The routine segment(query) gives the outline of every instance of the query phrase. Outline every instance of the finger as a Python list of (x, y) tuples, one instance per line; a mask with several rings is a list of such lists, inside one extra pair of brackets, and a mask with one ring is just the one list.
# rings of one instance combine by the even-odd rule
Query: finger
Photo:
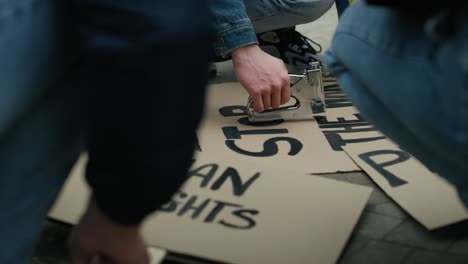
[(291, 90), (290, 79), (287, 68), (284, 63), (285, 62), (281, 61), (283, 66), (284, 74), (282, 78), (283, 82), (282, 84), (281, 95), (281, 104), (285, 104), (289, 102), (291, 94)]
[(271, 94), (269, 93), (265, 94), (262, 95), (264, 110), (269, 109), (271, 106)]
[(263, 112), (264, 108), (262, 97), (261, 95), (255, 95), (254, 97), (253, 95), (254, 110), (257, 112)]
[(278, 108), (281, 104), (281, 87), (280, 87), (276, 89), (275, 88), (271, 96), (271, 104), (272, 108)]
[(281, 90), (281, 104), (285, 104), (289, 102), (291, 94), (291, 89), (289, 76), (285, 79), (284, 84)]

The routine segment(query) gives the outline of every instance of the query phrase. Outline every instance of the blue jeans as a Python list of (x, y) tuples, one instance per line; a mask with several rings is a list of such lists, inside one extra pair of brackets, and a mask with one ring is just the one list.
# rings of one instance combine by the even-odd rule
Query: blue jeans
[(413, 14), (406, 14), (390, 9), (369, 6), (362, 0), (350, 6), (342, 16), (334, 37), (331, 48), (325, 56), (328, 65), (349, 97), (367, 119), (402, 147), (420, 160), (431, 170), (451, 182), (457, 189), (463, 202), (468, 206), (468, 31), (468, 10), (461, 8), (457, 11), (418, 17)]
[[(79, 35), (72, 11), (69, 5), (83, 0), (68, 1), (58, 0), (0, 0), (0, 209), (0, 264), (28, 263), (44, 221), (73, 164), (84, 147), (89, 101), (88, 93), (101, 88), (82, 79), (77, 65), (78, 59), (84, 56), (83, 49), (77, 46)], [(107, 5), (119, 5), (119, 11), (133, 5), (132, 13), (139, 17), (137, 12), (146, 12), (157, 25), (143, 24), (136, 34), (143, 34), (145, 29), (154, 34), (143, 41), (170, 44), (175, 35), (192, 37), (191, 45), (197, 53), (207, 55), (202, 59), (180, 52), (178, 45), (167, 45), (167, 54), (173, 54), (174, 62), (148, 57), (148, 65), (157, 66), (150, 68), (154, 75), (175, 71), (174, 64), (187, 59), (190, 71), (183, 73), (186, 80), (192, 80), (198, 88), (204, 81), (210, 48), (211, 38), (201, 39), (198, 32), (210, 27), (199, 16), (208, 17), (192, 9), (183, 11), (183, 20), (174, 13), (175, 7), (193, 3), (189, 0), (179, 0), (167, 5), (160, 1), (139, 1), (139, 7), (129, 1), (92, 0)], [(202, 108), (202, 90), (197, 88), (196, 95), (191, 86), (183, 82), (174, 82), (171, 87), (148, 83), (167, 101), (175, 93), (188, 95), (183, 101), (184, 107), (174, 105), (171, 113), (161, 115), (176, 121), (191, 117), (187, 110)], [(113, 43), (98, 31), (88, 32), (94, 40), (87, 43), (98, 50), (106, 46), (121, 47), (125, 45), (138, 45), (137, 38)], [(120, 27), (119, 34), (130, 34), (136, 30), (130, 27), (125, 28), (125, 21), (119, 20), (114, 23), (108, 19), (94, 21), (105, 23), (109, 30)], [(171, 10), (144, 8), (143, 3), (157, 3)], [(158, 117), (153, 120), (157, 125), (166, 122)], [(128, 63), (136, 63), (141, 69), (143, 64), (129, 59)], [(173, 32), (168, 25), (180, 25)], [(195, 131), (186, 131), (192, 138)], [(185, 19), (195, 22), (189, 26)], [(134, 89), (127, 87), (127, 92), (131, 93)], [(134, 80), (137, 86), (140, 80)], [(171, 96), (165, 91), (172, 91)], [(187, 130), (182, 125), (181, 130)], [(125, 35), (118, 36), (125, 39)]]
[(287, 27), (291, 27), (302, 24), (309, 23), (316, 20), (322, 16), (332, 7), (334, 0), (306, 0), (294, 1), (286, 0), (276, 1), (266, 0), (262, 1), (256, 0), (244, 0), (247, 13), (251, 21), (256, 33), (260, 33), (268, 31)]
[(67, 7), (61, 1), (47, 0), (30, 0), (22, 1), (13, 0), (0, 2), (0, 80), (0, 235), (0, 263), (26, 263), (33, 250), (39, 232), (48, 211), (63, 183), (70, 168), (81, 150), (82, 118), (79, 105), (81, 93), (71, 82), (63, 82), (63, 77), (76, 56), (75, 50), (71, 44), (72, 36), (67, 33), (66, 26), (62, 23), (65, 19)]
[(336, 0), (335, 3), (338, 15), (339, 16), (341, 16), (344, 11), (349, 7), (351, 0)]
[(319, 18), (329, 10), (333, 4), (334, 0), (235, 0), (212, 0), (211, 8), (215, 16), (215, 26), (217, 33), (217, 40), (214, 47), (216, 56), (225, 57), (233, 50), (242, 46), (257, 43), (256, 33), (262, 33), (264, 32), (311, 22)]

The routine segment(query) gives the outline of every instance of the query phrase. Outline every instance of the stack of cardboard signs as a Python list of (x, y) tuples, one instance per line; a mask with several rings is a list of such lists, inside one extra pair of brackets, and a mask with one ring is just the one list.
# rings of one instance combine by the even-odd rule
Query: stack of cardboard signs
[[(390, 196), (411, 215), (428, 229), (433, 229), (463, 220), (468, 218), (468, 213), (459, 200), (453, 187), (432, 173), (417, 161), (386, 138), (363, 119), (342, 93), (334, 79), (325, 79), (327, 112), (308, 121), (279, 121), (261, 124), (249, 124), (245, 110), (247, 95), (238, 82), (210, 86), (204, 119), (198, 133), (200, 147), (186, 183), (160, 211), (145, 221), (144, 234), (148, 244), (162, 248), (178, 255), (188, 255), (194, 258), (229, 263), (332, 263), (336, 262), (356, 224), (371, 192), (370, 188), (326, 179), (313, 174), (364, 170)], [(82, 177), (86, 158), (84, 155), (75, 167), (50, 215), (53, 218), (75, 224), (84, 209), (89, 195), (89, 190)]]

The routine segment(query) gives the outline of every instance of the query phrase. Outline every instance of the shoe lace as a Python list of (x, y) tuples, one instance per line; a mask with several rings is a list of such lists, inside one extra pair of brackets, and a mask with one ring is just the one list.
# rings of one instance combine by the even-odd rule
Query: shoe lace
[[(306, 44), (308, 48), (310, 48), (318, 53), (322, 52), (322, 46), (318, 43), (307, 37), (296, 31), (297, 33), (297, 37), (305, 43), (303, 44)], [(315, 47), (313, 46), (314, 44), (315, 46)], [(315, 48), (316, 46), (317, 48), (317, 49)]]

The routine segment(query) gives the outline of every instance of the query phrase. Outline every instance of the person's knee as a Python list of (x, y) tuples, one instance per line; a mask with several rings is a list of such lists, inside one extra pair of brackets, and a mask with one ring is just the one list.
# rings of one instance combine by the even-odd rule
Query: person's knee
[(333, 6), (334, 0), (282, 0), (284, 6), (290, 13), (300, 17), (305, 21), (311, 22), (319, 18), (323, 15)]

